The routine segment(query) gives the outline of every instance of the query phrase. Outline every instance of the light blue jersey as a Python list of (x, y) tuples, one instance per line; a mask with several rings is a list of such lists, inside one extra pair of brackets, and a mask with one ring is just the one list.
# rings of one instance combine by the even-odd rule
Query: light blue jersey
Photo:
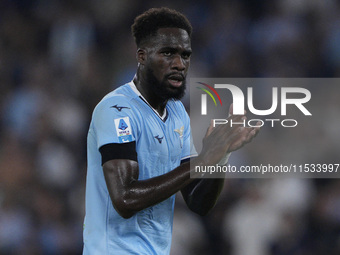
[(116, 255), (133, 254), (158, 255), (170, 253), (175, 195), (158, 204), (141, 211), (128, 219), (122, 218), (115, 210), (112, 204), (105, 181), (101, 163), (100, 147), (106, 144), (136, 142), (136, 149), (139, 168), (139, 180), (147, 179), (164, 174), (179, 166), (181, 161), (196, 154), (195, 149), (191, 145), (190, 120), (181, 101), (169, 100), (167, 104), (164, 116), (160, 116), (143, 98), (132, 81), (122, 86), (105, 96), (95, 109), (92, 118), (88, 134), (88, 166), (86, 186), (86, 213), (84, 225), (84, 246), (83, 255)]

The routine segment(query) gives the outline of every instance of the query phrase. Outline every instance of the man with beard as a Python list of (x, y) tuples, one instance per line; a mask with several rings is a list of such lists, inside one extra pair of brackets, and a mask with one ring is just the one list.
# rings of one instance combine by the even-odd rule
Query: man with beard
[[(223, 186), (224, 179), (189, 178), (194, 166), (214, 165), (218, 163), (225, 155), (249, 142), (259, 130), (252, 128), (230, 127), (224, 124), (216, 128), (210, 127), (204, 140), (202, 152), (198, 156), (190, 141), (190, 119), (179, 99), (184, 95), (186, 75), (190, 64), (191, 48), (191, 26), (186, 17), (174, 10), (161, 8), (149, 10), (136, 18), (132, 30), (138, 49), (137, 54), (138, 67), (135, 78), (130, 82), (118, 88), (104, 97), (94, 110), (88, 134), (88, 165), (86, 189), (86, 213), (84, 225), (84, 254), (96, 255), (115, 254), (169, 254), (170, 251), (175, 194), (180, 190), (189, 208), (200, 215), (205, 215), (214, 206)], [(244, 116), (229, 116), (235, 121), (241, 121)], [(191, 165), (187, 161), (191, 158)]]

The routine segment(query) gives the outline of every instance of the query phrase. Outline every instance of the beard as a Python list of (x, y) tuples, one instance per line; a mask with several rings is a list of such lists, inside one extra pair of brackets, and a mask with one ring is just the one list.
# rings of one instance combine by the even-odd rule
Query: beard
[(152, 69), (147, 67), (146, 72), (146, 82), (149, 90), (153, 93), (155, 97), (161, 98), (163, 100), (167, 100), (172, 99), (179, 100), (184, 96), (186, 88), (186, 82), (185, 78), (182, 82), (182, 85), (179, 87), (174, 87), (169, 84), (168, 80), (168, 76), (171, 76), (169, 75), (165, 76), (162, 81), (159, 81), (155, 76)]

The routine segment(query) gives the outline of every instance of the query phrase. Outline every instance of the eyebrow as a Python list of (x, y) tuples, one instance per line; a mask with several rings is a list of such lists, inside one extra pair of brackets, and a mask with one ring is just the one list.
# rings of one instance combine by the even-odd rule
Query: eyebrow
[[(169, 51), (173, 52), (178, 51), (178, 48), (177, 47), (165, 46), (167, 47), (163, 47), (158, 50), (161, 51)], [(185, 49), (184, 48), (183, 53), (189, 54), (192, 54), (192, 50), (190, 49)]]

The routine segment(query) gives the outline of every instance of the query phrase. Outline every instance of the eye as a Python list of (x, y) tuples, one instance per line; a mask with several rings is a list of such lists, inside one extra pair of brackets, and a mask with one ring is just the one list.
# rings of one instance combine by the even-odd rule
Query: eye
[(170, 51), (164, 51), (163, 54), (164, 56), (168, 57), (172, 55), (172, 52)]
[(191, 53), (187, 52), (189, 53), (183, 53), (182, 56), (183, 59), (189, 59), (191, 55)]

